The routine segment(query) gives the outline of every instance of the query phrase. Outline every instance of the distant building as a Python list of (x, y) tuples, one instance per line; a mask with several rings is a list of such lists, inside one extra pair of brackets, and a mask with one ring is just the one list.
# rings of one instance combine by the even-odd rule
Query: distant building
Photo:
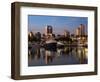
[(78, 36), (82, 35), (81, 34), (81, 31), (79, 27), (75, 30), (75, 35)]
[(70, 37), (70, 32), (68, 30), (64, 30), (64, 36), (66, 37)]
[(45, 28), (45, 34), (46, 40), (52, 39), (54, 37), (53, 34), (54, 36), (53, 31), (53, 27), (51, 25), (47, 25)]
[(81, 35), (85, 35), (86, 34), (85, 31), (85, 25), (81, 24), (80, 25), (79, 27), (81, 31)]
[(33, 32), (28, 32), (28, 36), (31, 37), (35, 36), (34, 35)]
[(28, 41), (31, 41), (32, 43), (34, 36), (33, 32), (28, 32)]
[(80, 26), (75, 30), (75, 35), (78, 36), (82, 36), (86, 35), (85, 26), (82, 24), (78, 25)]
[(79, 26), (75, 31), (76, 38), (79, 44), (85, 44), (83, 43), (87, 42), (87, 36), (86, 32), (85, 25), (81, 24)]
[(72, 40), (72, 41), (76, 40), (75, 34), (71, 34), (70, 36)]
[(49, 35), (53, 34), (53, 30), (52, 26), (48, 25), (45, 27), (45, 35)]
[(35, 36), (40, 42), (41, 38), (41, 33), (39, 32), (38, 31), (35, 35)]

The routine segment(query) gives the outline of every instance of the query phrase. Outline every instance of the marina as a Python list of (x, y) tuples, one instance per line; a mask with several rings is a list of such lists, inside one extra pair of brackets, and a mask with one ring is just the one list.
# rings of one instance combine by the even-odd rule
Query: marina
[(39, 45), (35, 45), (37, 44), (33, 45), (34, 46), (30, 49), (29, 49), (28, 53), (29, 51), (28, 56), (28, 65), (31, 66), (38, 66), (53, 65), (66, 65), (81, 64), (86, 64), (88, 63), (87, 56), (88, 58), (87, 54), (88, 52), (86, 47), (67, 47), (63, 46), (65, 47), (59, 47), (61, 48), (57, 47), (55, 48), (55, 45), (56, 44), (52, 45), (54, 44), (49, 44), (49, 45), (50, 46), (50, 45), (54, 47), (48, 47), (48, 46), (46, 47), (42, 47)]
[[(41, 66), (58, 65), (73, 65), (84, 64), (88, 64), (88, 39), (87, 22), (87, 18), (85, 17), (78, 17), (54, 16), (31, 16), (30, 14), (29, 19), (29, 23), (28, 35), (28, 66)], [(38, 26), (35, 29), (34, 25)], [(52, 20), (57, 20), (54, 22), (52, 22)], [(35, 21), (34, 18), (37, 18), (35, 19), (39, 21)], [(40, 21), (40, 25), (39, 22), (37, 22)], [(30, 26), (33, 25), (32, 27)], [(42, 22), (41, 20), (42, 18)], [(69, 23), (70, 21), (70, 25)], [(47, 20), (44, 20), (45, 19)], [(73, 19), (75, 20), (72, 20)]]

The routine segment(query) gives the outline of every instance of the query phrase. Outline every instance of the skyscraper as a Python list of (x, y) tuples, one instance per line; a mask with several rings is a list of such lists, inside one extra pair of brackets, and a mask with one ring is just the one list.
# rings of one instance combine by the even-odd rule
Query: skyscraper
[(80, 26), (75, 30), (75, 35), (78, 36), (82, 36), (86, 34), (85, 27), (83, 24), (78, 25)]
[(39, 40), (41, 40), (41, 33), (39, 32), (38, 31), (35, 35), (35, 37)]
[(45, 28), (45, 32), (46, 40), (53, 39), (53, 29), (51, 25), (47, 25)]
[(64, 35), (65, 37), (69, 37), (70, 36), (70, 32), (68, 30), (64, 30)]
[(78, 36), (82, 35), (81, 34), (80, 28), (78, 27), (75, 31), (75, 35)]
[(81, 35), (85, 35), (85, 26), (82, 24), (80, 24), (79, 29), (80, 27)]
[(48, 25), (45, 27), (45, 35), (49, 35), (53, 34), (53, 30), (52, 26)]

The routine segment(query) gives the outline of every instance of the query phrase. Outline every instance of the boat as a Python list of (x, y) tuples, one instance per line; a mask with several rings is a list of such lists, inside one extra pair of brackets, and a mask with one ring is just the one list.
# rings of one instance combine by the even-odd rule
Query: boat
[(57, 42), (57, 48), (64, 48), (64, 44), (60, 42)]
[(46, 50), (55, 51), (57, 48), (57, 42), (58, 41), (54, 40), (50, 39), (52, 40), (47, 40), (45, 44), (45, 48)]

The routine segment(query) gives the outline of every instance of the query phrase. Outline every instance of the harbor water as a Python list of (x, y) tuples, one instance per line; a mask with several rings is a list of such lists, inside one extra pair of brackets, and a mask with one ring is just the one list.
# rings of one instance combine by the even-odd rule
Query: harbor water
[(49, 65), (47, 66), (51, 65), (49, 66), (54, 65), (70, 65), (83, 64), (87, 64), (88, 62), (88, 57), (87, 52), (88, 54), (88, 49), (85, 47), (67, 47), (52, 49), (53, 48), (49, 49), (46, 49), (42, 47), (38, 47), (40, 46), (36, 47), (34, 46), (30, 49), (28, 49), (28, 66), (45, 66)]

